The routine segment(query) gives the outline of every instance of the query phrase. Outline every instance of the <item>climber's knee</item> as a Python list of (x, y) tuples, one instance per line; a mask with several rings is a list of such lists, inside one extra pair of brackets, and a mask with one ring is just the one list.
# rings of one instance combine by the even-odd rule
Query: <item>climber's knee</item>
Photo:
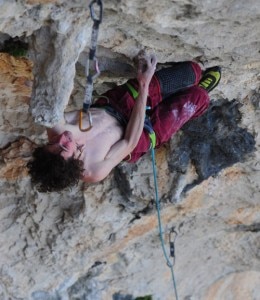
[(180, 62), (182, 63), (177, 63), (172, 66), (158, 71), (155, 74), (160, 84), (161, 92), (163, 100), (171, 95), (195, 85), (198, 83), (201, 77), (201, 71), (200, 67), (196, 63), (190, 62)]

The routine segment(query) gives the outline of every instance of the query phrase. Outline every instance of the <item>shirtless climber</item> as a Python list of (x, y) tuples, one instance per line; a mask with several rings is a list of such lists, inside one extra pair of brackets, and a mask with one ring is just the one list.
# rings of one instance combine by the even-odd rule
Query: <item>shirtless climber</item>
[(33, 182), (41, 192), (58, 191), (77, 184), (80, 178), (86, 182), (98, 182), (102, 180), (110, 173), (113, 168), (123, 161), (135, 162), (150, 149), (151, 144), (157, 148), (168, 140), (188, 121), (201, 115), (207, 108), (209, 104), (208, 92), (215, 88), (220, 81), (221, 73), (219, 67), (214, 67), (206, 70), (203, 75), (200, 66), (193, 62), (184, 62), (174, 64), (170, 67), (155, 72), (157, 61), (155, 55), (148, 56), (142, 52), (138, 61), (137, 79), (131, 79), (125, 84), (108, 91), (99, 98), (89, 110), (90, 115), (84, 114), (82, 127), (86, 128), (93, 124), (92, 128), (86, 132), (79, 131), (79, 110), (66, 113), (63, 121), (52, 128), (47, 128), (49, 144), (35, 149), (32, 160), (28, 164), (29, 172)]

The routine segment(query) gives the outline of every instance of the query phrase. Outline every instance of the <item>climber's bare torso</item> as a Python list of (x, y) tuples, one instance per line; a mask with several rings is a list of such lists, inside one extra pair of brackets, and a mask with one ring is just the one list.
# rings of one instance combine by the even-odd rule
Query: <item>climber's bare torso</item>
[[(83, 132), (79, 130), (79, 111), (76, 111), (65, 113), (65, 122), (57, 125), (53, 128), (47, 130), (50, 143), (54, 140), (55, 142), (55, 137), (60, 135), (66, 131), (71, 132), (76, 145), (75, 157), (80, 156), (80, 159), (83, 161), (85, 170), (82, 176), (90, 181), (95, 181), (95, 178), (90, 179), (92, 176), (91, 171), (94, 165), (105, 160), (110, 148), (123, 137), (124, 130), (118, 121), (103, 109), (97, 108), (91, 108), (90, 111), (92, 118), (93, 127), (89, 131)], [(90, 124), (87, 114), (83, 114), (82, 123), (82, 128), (89, 128)]]

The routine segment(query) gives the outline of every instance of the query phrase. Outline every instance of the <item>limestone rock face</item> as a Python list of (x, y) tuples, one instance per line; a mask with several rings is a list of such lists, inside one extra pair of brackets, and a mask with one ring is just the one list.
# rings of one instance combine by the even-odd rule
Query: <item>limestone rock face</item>
[[(61, 119), (63, 111), (81, 107), (85, 83), (84, 67), (89, 49), (92, 23), (88, 9), (89, 1), (77, 0), (2, 0), (0, 12), (0, 168), (0, 299), (46, 300), (71, 299), (106, 300), (133, 300), (139, 297), (151, 295), (153, 300), (174, 299), (171, 274), (165, 262), (160, 244), (154, 194), (154, 184), (150, 154), (145, 155), (136, 165), (121, 164), (101, 184), (85, 184), (61, 193), (39, 193), (31, 184), (26, 167), (34, 148), (47, 140), (44, 126), (51, 126)], [(104, 3), (103, 23), (100, 28), (97, 54), (102, 72), (95, 83), (95, 92), (101, 93), (135, 75), (132, 59), (141, 48), (157, 54), (159, 68), (173, 61), (196, 60), (204, 68), (216, 65), (222, 66), (222, 81), (211, 94), (212, 105), (204, 118), (188, 125), (169, 142), (156, 152), (159, 194), (161, 201), (161, 214), (167, 254), (169, 250), (169, 233), (172, 227), (178, 233), (175, 243), (176, 256), (174, 269), (179, 299), (227, 300), (258, 299), (260, 282), (260, 237), (259, 144), (260, 52), (260, 6), (257, 0), (211, 1), (194, 0), (176, 1), (111, 0)], [(5, 52), (2, 46), (10, 37), (19, 39), (30, 46), (26, 57), (15, 57)], [(224, 153), (227, 164), (222, 164)], [(200, 139), (193, 139), (197, 133)]]
[(6, 53), (0, 53), (0, 75), (0, 83), (1, 89), (0, 98), (1, 104), (0, 125), (1, 123), (0, 132), (0, 146), (5, 147), (8, 143), (12, 142), (21, 136), (28, 137), (34, 136), (38, 142), (45, 129), (39, 126), (32, 126), (32, 118), (28, 111), (33, 81), (32, 69), (33, 65), (33, 62), (24, 57), (14, 57)]

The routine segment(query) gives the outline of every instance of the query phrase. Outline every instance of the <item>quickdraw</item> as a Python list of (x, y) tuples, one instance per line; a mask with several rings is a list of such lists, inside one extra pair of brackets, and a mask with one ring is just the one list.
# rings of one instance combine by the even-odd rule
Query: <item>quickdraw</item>
[(174, 228), (175, 227), (172, 227), (169, 234), (169, 240), (170, 252), (170, 256), (171, 256), (173, 260), (173, 264), (172, 265), (176, 264), (175, 263), (175, 241), (177, 237), (178, 234), (177, 233)]
[[(103, 5), (102, 0), (92, 0), (89, 6), (91, 19), (93, 20), (92, 32), (91, 37), (91, 45), (88, 58), (85, 66), (86, 84), (85, 93), (82, 110), (80, 111), (79, 122), (79, 129), (84, 132), (89, 131), (93, 127), (91, 114), (88, 110), (92, 103), (93, 85), (93, 81), (99, 76), (100, 72), (98, 63), (98, 59), (96, 57), (97, 39), (98, 41), (99, 25), (101, 24), (103, 15)], [(90, 126), (87, 128), (83, 128), (82, 120), (84, 112), (88, 114), (89, 122)], [(90, 64), (94, 65), (95, 72), (94, 74), (90, 74)], [(96, 4), (96, 10), (94, 5)]]

